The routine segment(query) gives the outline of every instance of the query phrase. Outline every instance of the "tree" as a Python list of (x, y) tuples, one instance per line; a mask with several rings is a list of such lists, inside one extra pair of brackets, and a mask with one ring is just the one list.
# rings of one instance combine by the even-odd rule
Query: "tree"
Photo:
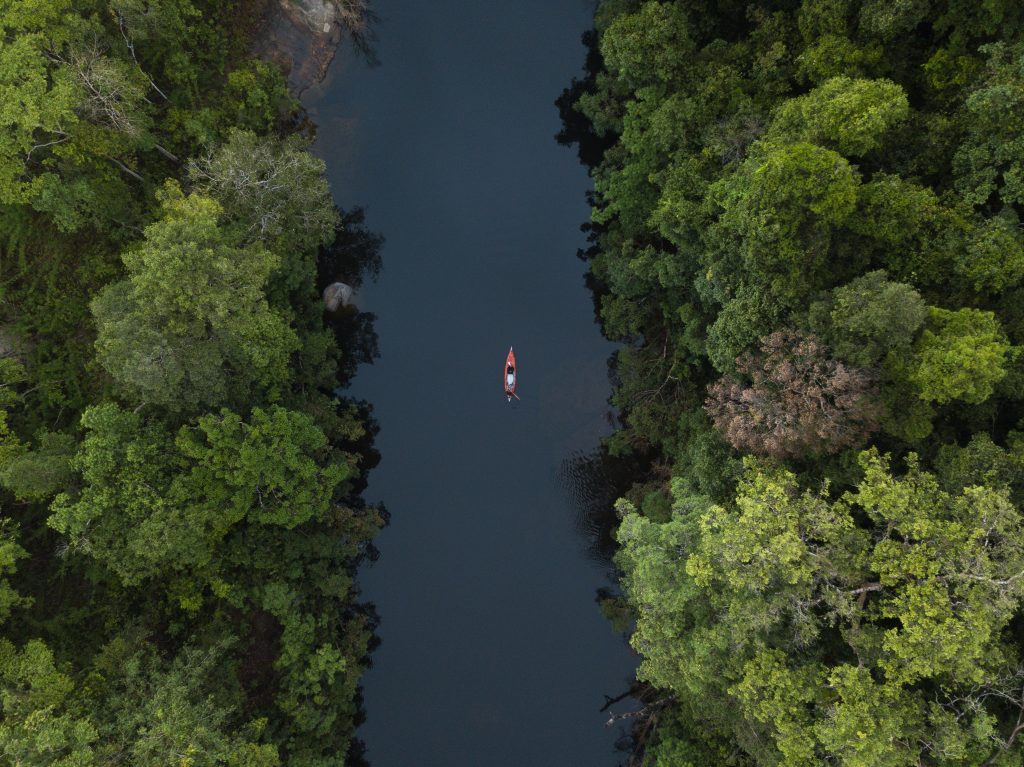
[(1021, 745), (1012, 734), (1017, 714), (1024, 709), (1021, 669), (1004, 630), (1024, 599), (1024, 526), (1006, 491), (975, 486), (948, 492), (910, 456), (904, 476), (895, 477), (886, 459), (869, 450), (859, 457), (863, 477), (854, 489), (833, 500), (827, 491), (801, 491), (793, 474), (749, 460), (733, 502), (722, 506), (681, 494), (678, 480), (671, 521), (657, 524), (622, 502), (617, 562), (624, 571), (626, 592), (639, 615), (632, 643), (643, 654), (639, 677), (702, 704), (696, 714), (712, 729), (725, 726), (757, 764), (811, 765), (834, 762), (860, 766), (917, 764), (1009, 764), (1020, 758)]
[(52, 651), (40, 640), (29, 641), (20, 651), (6, 640), (0, 640), (0, 703), (4, 716), (0, 729), (0, 752), (10, 764), (44, 767), (86, 767), (127, 762), (140, 767), (163, 767), (172, 763), (204, 767), (277, 767), (280, 763), (275, 746), (257, 743), (262, 723), (240, 721), (235, 711), (210, 689), (216, 662), (223, 660), (225, 646), (216, 645), (204, 651), (189, 646), (169, 662), (162, 661), (151, 644), (130, 635), (110, 641), (98, 655), (85, 683), (78, 683), (56, 664)]
[(1005, 213), (987, 220), (973, 228), (966, 247), (957, 249), (954, 264), (955, 271), (976, 291), (997, 294), (1017, 285), (1024, 277), (1024, 237), (1020, 232), (1020, 224), (1015, 214), (1008, 208)]
[(113, 639), (100, 652), (95, 663), (95, 673), (101, 680), (102, 699), (95, 701), (94, 715), (100, 740), (94, 747), (101, 763), (121, 757), (126, 751), (131, 763), (143, 767), (158, 767), (181, 762), (198, 767), (276, 767), (281, 763), (275, 745), (258, 742), (266, 723), (241, 719), (235, 707), (225, 701), (214, 684), (218, 665), (225, 663), (227, 646), (218, 642), (204, 648), (187, 646), (167, 663), (158, 656), (153, 645), (130, 635)]
[(832, 147), (844, 156), (860, 156), (882, 146), (887, 132), (908, 118), (909, 110), (907, 96), (900, 86), (889, 80), (869, 80), (835, 77), (826, 81), (804, 96), (785, 101), (772, 124), (771, 133)]
[(954, 157), (954, 169), (958, 191), (973, 205), (986, 205), (995, 194), (1004, 205), (1024, 203), (1024, 88), (1020, 76), (1020, 69), (1024, 56), (1024, 45), (1000, 41), (982, 47), (980, 51), (987, 56), (985, 79), (976, 86), (965, 102), (963, 121), (967, 135)]
[(275, 406), (267, 411), (255, 408), (246, 422), (237, 414), (223, 409), (219, 414), (200, 417), (196, 428), (182, 428), (176, 441), (177, 448), (192, 464), (191, 472), (178, 476), (178, 485), (188, 497), (200, 498), (211, 516), (230, 510), (230, 519), (248, 518), (251, 523), (292, 528), (312, 518), (319, 518), (328, 511), (336, 490), (354, 471), (352, 467), (333, 456), (323, 433), (307, 415)]
[[(70, 40), (72, 26), (64, 16), (70, 15), (70, 2), (40, 4), (23, 1), (7, 4), (0, 14), (0, 34), (4, 40), (0, 52), (0, 101), (5, 129), (0, 137), (0, 201), (7, 205), (30, 202), (58, 181), (52, 169), (43, 164), (43, 158), (53, 155), (55, 148), (70, 140), (72, 127), (80, 120), (75, 109), (82, 99), (78, 81), (65, 67), (54, 66), (47, 54), (65, 47)], [(73, 209), (78, 202), (72, 204), (72, 210), (57, 214), (57, 222), (64, 228), (73, 228), (77, 222)]]
[(152, 122), (146, 106), (150, 81), (135, 64), (106, 56), (96, 45), (73, 48), (69, 51), (64, 62), (79, 84), (82, 95), (77, 111), (80, 116), (88, 122), (116, 133), (120, 141), (130, 146), (138, 146), (146, 139)]
[(0, 457), (0, 484), (8, 489), (21, 501), (44, 500), (67, 488), (72, 479), (70, 460), (76, 445), (74, 437), (67, 434), (44, 431), (38, 433), (36, 449), (18, 452), (5, 460)]
[(993, 393), (995, 384), (1006, 376), (1006, 366), (1011, 347), (992, 312), (968, 308), (952, 311), (929, 306), (928, 323), (914, 347), (914, 366), (909, 373), (909, 380), (917, 386), (922, 399), (942, 404), (956, 399), (975, 404), (983, 402)]
[(283, 282), (290, 291), (306, 284), (313, 273), (310, 256), (319, 246), (331, 244), (340, 220), (325, 179), (323, 161), (308, 152), (308, 141), (295, 135), (286, 138), (258, 137), (250, 131), (232, 131), (227, 141), (206, 157), (190, 163), (190, 175), (204, 192), (218, 201), (229, 219), (236, 221), (243, 231), (242, 238), (245, 243), (261, 242), (283, 258), (280, 270), (272, 283)]
[(859, 366), (866, 367), (876, 364), (890, 352), (899, 355), (906, 354), (917, 332), (927, 317), (927, 308), (919, 293), (907, 284), (888, 280), (885, 271), (878, 270), (868, 273), (833, 291), (829, 326), (825, 329), (832, 341), (832, 347), (837, 356)]
[(869, 182), (859, 187), (857, 211), (844, 225), (861, 237), (856, 244), (857, 249), (872, 248), (878, 263), (883, 264), (890, 275), (919, 289), (932, 285), (948, 288), (952, 263), (959, 252), (966, 247), (971, 228), (970, 213), (961, 205), (944, 203), (933, 189), (888, 173), (876, 173)]
[(683, 71), (687, 63), (687, 54), (692, 48), (687, 16), (682, 6), (676, 3), (649, 1), (643, 4), (637, 13), (623, 15), (614, 20), (601, 36), (601, 52), (608, 69), (634, 88), (644, 85), (671, 80)]
[(333, 460), (324, 436), (308, 416), (276, 407), (268, 411), (254, 408), (248, 422), (230, 411), (202, 417), (195, 428), (183, 427), (176, 440), (157, 423), (146, 424), (139, 415), (108, 404), (88, 409), (81, 420), (87, 434), (72, 464), (83, 476), (79, 493), (62, 493), (53, 501), (50, 525), (67, 536), (71, 547), (107, 565), (127, 585), (158, 574), (186, 573), (204, 583), (217, 573), (217, 548), (228, 533), (239, 524), (279, 526), (288, 529), (328, 513), (336, 489), (352, 472), (351, 466)]
[(706, 248), (702, 259), (708, 266), (706, 278), (724, 282), (720, 292), (736, 291), (740, 285), (749, 284), (778, 306), (785, 307), (799, 306), (816, 287), (830, 287), (838, 274), (829, 261), (831, 240), (835, 229), (845, 223), (855, 211), (860, 177), (847, 160), (833, 150), (802, 141), (780, 144), (763, 140), (754, 144), (747, 159), (734, 171), (707, 187), (707, 206), (719, 214), (701, 235)]
[(81, 490), (61, 492), (52, 503), (49, 525), (66, 536), (69, 547), (109, 567), (124, 584), (135, 584), (154, 574), (199, 570), (211, 562), (213, 537), (210, 528), (230, 526), (196, 511), (184, 499), (171, 494), (172, 477), (182, 468), (171, 437), (160, 424), (146, 424), (138, 414), (107, 404), (86, 409), (80, 423), (87, 433), (71, 465), (81, 475)]
[(129, 278), (105, 289), (91, 304), (97, 325), (97, 358), (123, 389), (137, 401), (155, 403), (174, 411), (193, 412), (200, 408), (265, 397), (288, 379), (288, 355), (299, 346), (294, 331), (268, 304), (265, 294), (267, 279), (280, 262), (259, 244), (239, 246), (230, 232), (217, 224), (223, 209), (213, 199), (197, 194), (182, 196), (173, 185), (164, 192), (161, 219), (146, 228), (144, 242), (122, 255)]
[(31, 599), (23, 596), (18, 593), (10, 582), (10, 577), (16, 572), (18, 561), (29, 556), (28, 552), (17, 543), (16, 529), (9, 519), (2, 519), (0, 523), (0, 626), (6, 621), (14, 608), (31, 605)]
[(71, 710), (75, 684), (69, 676), (57, 669), (52, 652), (43, 641), (31, 640), (20, 651), (7, 639), (0, 639), (0, 706), (3, 716), (0, 726), (0, 752), (9, 764), (45, 767), (90, 767), (96, 763), (92, 746), (99, 736), (96, 728), (88, 715)]
[(0, 101), (7, 107), (2, 119), (8, 128), (0, 140), (0, 203), (27, 204), (49, 216), (60, 231), (73, 232), (88, 223), (100, 224), (125, 207), (125, 180), (145, 181), (134, 168), (136, 151), (153, 144), (151, 109), (147, 96), (150, 81), (135, 62), (110, 52), (101, 23), (92, 14), (78, 12), (67, 0), (44, 4), (15, 0), (0, 10)]
[(761, 356), (746, 354), (736, 360), (737, 372), (751, 378), (749, 386), (727, 376), (711, 386), (705, 408), (723, 437), (736, 449), (778, 457), (794, 457), (835, 452), (860, 443), (878, 427), (877, 393), (867, 372), (827, 357), (825, 349), (816, 338), (803, 336), (793, 331), (779, 331), (761, 339)]

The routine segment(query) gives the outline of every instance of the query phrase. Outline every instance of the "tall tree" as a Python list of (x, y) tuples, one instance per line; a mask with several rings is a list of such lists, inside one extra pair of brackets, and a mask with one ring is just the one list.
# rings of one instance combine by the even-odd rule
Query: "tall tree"
[(134, 401), (155, 403), (172, 410), (192, 412), (200, 408), (247, 401), (272, 395), (287, 378), (288, 355), (298, 347), (296, 336), (283, 317), (269, 307), (265, 293), (268, 278), (280, 260), (259, 244), (240, 246), (232, 232), (218, 224), (223, 209), (216, 201), (196, 193), (185, 197), (174, 185), (164, 191), (161, 219), (147, 227), (144, 242), (122, 255), (129, 278), (105, 289), (92, 303), (98, 331), (97, 352), (99, 361)]
[(751, 378), (749, 386), (727, 376), (711, 386), (705, 408), (724, 438), (736, 449), (783, 458), (835, 452), (859, 444), (878, 427), (877, 394), (869, 373), (828, 357), (825, 348), (815, 337), (805, 337), (795, 332), (778, 331), (762, 339), (760, 356), (746, 355), (737, 360), (737, 372)]

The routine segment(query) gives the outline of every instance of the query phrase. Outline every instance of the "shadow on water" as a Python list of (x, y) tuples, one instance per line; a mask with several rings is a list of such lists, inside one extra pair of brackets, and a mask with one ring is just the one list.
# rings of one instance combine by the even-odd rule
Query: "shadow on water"
[[(317, 291), (321, 294), (332, 283), (345, 283), (357, 294), (367, 279), (376, 280), (382, 269), (381, 249), (384, 243), (384, 237), (365, 227), (365, 212), (361, 207), (346, 211), (338, 209), (339, 221), (332, 245), (321, 248), (317, 261)], [(333, 332), (339, 348), (343, 350), (338, 373), (338, 393), (348, 386), (360, 365), (373, 363), (379, 356), (379, 342), (374, 328), (375, 314), (359, 310), (354, 300), (333, 311), (324, 311), (325, 324)]]
[(574, 527), (582, 539), (587, 555), (592, 561), (610, 566), (616, 549), (614, 532), (618, 522), (613, 503), (630, 488), (632, 480), (622, 462), (611, 458), (603, 447), (599, 447), (589, 451), (578, 451), (564, 459), (558, 473), (558, 479), (569, 501)]
[[(637, 478), (647, 476), (650, 469), (650, 457), (642, 454), (614, 457), (603, 443), (590, 450), (578, 450), (563, 460), (557, 474), (558, 482), (567, 499), (573, 524), (589, 560), (605, 568), (608, 586), (597, 588), (594, 598), (608, 622), (608, 631), (618, 633), (626, 640), (633, 628), (633, 615), (621, 592), (613, 557), (619, 547), (614, 537), (619, 521), (615, 506), (616, 500), (635, 494)], [(663, 703), (661, 691), (635, 679), (614, 695), (605, 694), (605, 704), (600, 710), (609, 716), (605, 726), (615, 731), (614, 749), (623, 756), (618, 767), (638, 767), (642, 761), (653, 718), (649, 714)], [(614, 380), (614, 356), (609, 361), (609, 375)], [(614, 421), (615, 413), (609, 413), (609, 420)]]
[[(345, 395), (349, 384), (361, 365), (372, 364), (380, 356), (378, 336), (374, 326), (374, 313), (360, 311), (353, 300), (333, 311), (324, 310), (324, 326), (330, 330), (342, 355), (339, 361), (333, 394), (338, 412), (355, 410), (364, 428), (360, 438), (335, 445), (358, 457), (360, 473), (343, 502), (351, 508), (380, 515), (385, 528), (389, 523), (389, 515), (383, 504), (368, 505), (363, 497), (369, 473), (380, 463), (381, 457), (376, 442), (380, 427), (370, 402)], [(327, 286), (337, 282), (344, 282), (356, 293), (369, 280), (376, 281), (382, 269), (381, 251), (385, 238), (365, 227), (365, 210), (357, 207), (349, 210), (338, 209), (339, 219), (333, 243), (319, 250), (316, 265), (316, 289), (321, 296)], [(374, 602), (360, 600), (359, 582), (354, 580), (353, 600), (345, 614), (345, 620), (361, 626), (369, 634), (365, 655), (359, 660), (363, 668), (372, 668), (372, 656), (381, 643), (378, 632), (380, 621)], [(352, 737), (344, 763), (350, 767), (370, 767), (366, 757), (366, 745), (360, 738)], [(354, 579), (364, 561), (376, 562), (381, 554), (371, 540), (348, 566), (348, 574)], [(353, 725), (358, 729), (366, 720), (363, 686), (359, 685), (355, 691)]]

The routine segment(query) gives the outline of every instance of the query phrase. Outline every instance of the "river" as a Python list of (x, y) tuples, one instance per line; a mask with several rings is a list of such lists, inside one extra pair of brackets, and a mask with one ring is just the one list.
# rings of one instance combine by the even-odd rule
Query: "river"
[[(368, 227), (385, 235), (383, 274), (357, 297), (361, 309), (376, 313), (381, 357), (360, 370), (351, 393), (372, 401), (381, 428), (377, 443), (383, 461), (371, 474), (366, 498), (385, 503), (393, 520), (377, 541), (382, 557), (360, 574), (364, 596), (378, 606), (381, 643), (364, 681), (367, 720), (359, 732), (372, 767), (611, 767), (624, 759), (613, 747), (622, 730), (604, 727), (603, 700), (628, 688), (636, 659), (599, 613), (593, 595), (611, 579), (610, 567), (593, 556), (561, 473), (566, 460), (593, 449), (609, 428), (607, 360), (613, 347), (600, 336), (576, 251), (582, 244), (589, 179), (573, 153), (552, 140), (560, 125), (553, 101), (582, 66), (581, 33), (592, 23), (592, 5), (584, 0), (523, 0), (509, 4), (459, 0), (419, 3), (377, 0), (380, 67), (371, 68), (343, 49), (322, 86), (308, 92), (303, 102), (319, 127), (316, 151), (325, 159), (336, 200), (344, 207), (366, 206)], [(501, 388), (502, 365), (512, 343), (518, 356), (520, 402), (507, 403)]]

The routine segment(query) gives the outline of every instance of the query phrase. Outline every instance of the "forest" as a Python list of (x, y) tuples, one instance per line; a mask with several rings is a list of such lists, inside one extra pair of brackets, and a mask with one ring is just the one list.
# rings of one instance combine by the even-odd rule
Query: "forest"
[[(618, 759), (601, 730), (565, 701), (590, 700), (601, 678), (593, 658), (638, 662), (635, 711), (610, 715), (628, 726), (631, 767), (1019, 767), (1024, 762), (1024, 4), (1020, 0), (599, 0), (581, 74), (558, 99), (559, 141), (574, 148), (590, 175), (587, 245), (580, 251), (602, 332), (618, 345), (611, 366), (615, 426), (599, 458), (629, 469), (623, 496), (614, 502), (617, 588), (598, 592), (617, 637), (577, 634), (589, 630), (569, 599), (603, 574), (576, 547), (549, 473), (591, 435), (608, 433), (590, 360), (606, 343), (570, 327), (572, 269), (543, 270), (561, 232), (564, 170), (532, 142), (539, 124), (527, 110), (559, 64), (541, 33), (577, 18), (562, 8), (515, 31), (528, 5), (473, 16), (475, 3), (409, 4), (390, 53), (404, 68), (345, 94), (378, 92), (377, 112), (390, 119), (363, 143), (379, 183), (375, 203), (406, 230), (390, 306), (404, 309), (405, 350), (374, 381), (391, 404), (392, 495), (405, 499), (406, 560), (392, 563), (390, 604), (402, 605), (405, 637), (392, 636), (391, 716), (405, 731), (375, 733), (396, 764), (512, 764), (587, 747)], [(342, 767), (366, 764), (360, 680), (378, 641), (376, 609), (359, 592), (359, 565), (376, 557), (375, 536), (390, 520), (383, 507), (365, 501), (379, 413), (349, 392), (356, 368), (378, 356), (372, 316), (351, 306), (325, 312), (323, 289), (339, 280), (357, 289), (380, 269), (380, 239), (359, 208), (339, 208), (313, 151), (316, 127), (290, 87), (286, 68), (255, 54), (262, 0), (0, 0), (0, 764), (14, 767)], [(371, 61), (367, 0), (340, 3), (351, 46)], [(499, 396), (497, 368), (512, 336), (523, 367), (521, 401)], [(452, 35), (462, 21), (490, 24), (485, 35)], [(340, 106), (334, 140), (355, 123)]]
[(353, 284), (376, 267), (377, 237), (363, 228), (361, 212), (336, 209), (319, 160), (308, 151), (312, 133), (278, 66), (251, 56), (253, 5), (233, 0), (4, 0), (0, 5), (0, 611), (0, 763), (19, 766), (203, 765), (324, 767), (357, 763), (348, 745), (359, 716), (357, 690), (376, 618), (354, 590), (354, 573), (385, 517), (359, 498), (365, 472), (374, 459), (368, 406), (335, 395), (374, 346), (364, 317), (326, 320), (318, 291), (342, 274)]
[(623, 344), (614, 361), (615, 395), (622, 423), (605, 448), (638, 464), (631, 491), (617, 503), (621, 594), (602, 605), (631, 635), (644, 685), (635, 763), (652, 767), (845, 765), (849, 767), (1011, 767), (1024, 761), (1024, 236), (1024, 6), (1015, 0), (742, 0), (603, 0), (588, 36), (587, 72), (561, 96), (562, 142), (575, 145), (594, 182), (587, 262), (604, 333)]

